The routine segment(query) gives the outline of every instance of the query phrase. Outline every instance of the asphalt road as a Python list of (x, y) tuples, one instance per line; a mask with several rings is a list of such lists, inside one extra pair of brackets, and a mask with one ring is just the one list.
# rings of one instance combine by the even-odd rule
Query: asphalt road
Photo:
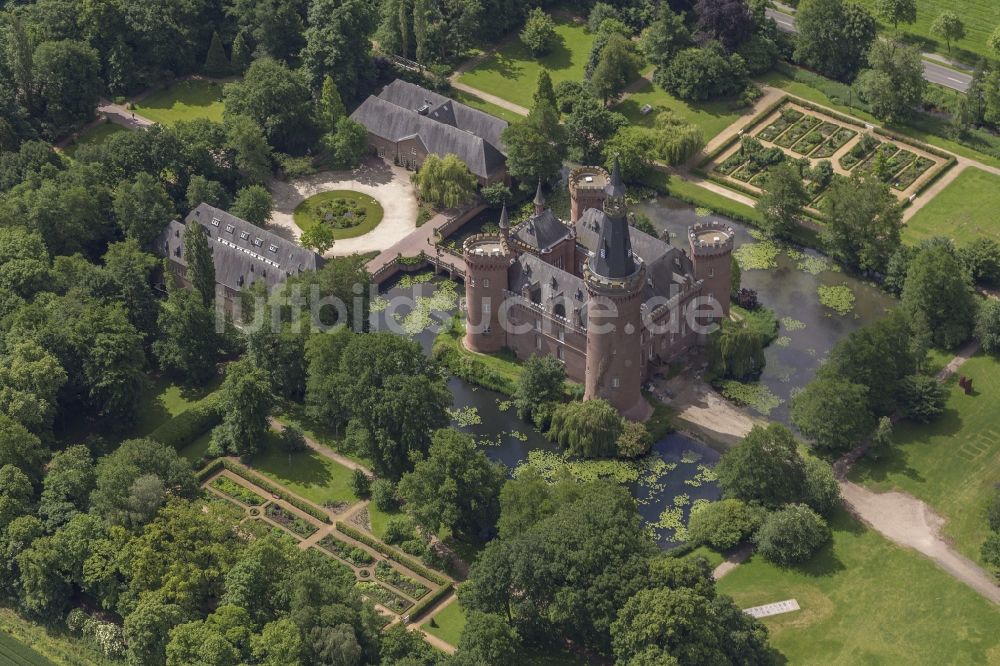
[[(930, 60), (925, 57), (923, 61), (924, 77), (927, 81), (961, 92), (967, 92), (971, 82), (971, 76)], [(768, 17), (773, 19), (781, 30), (788, 32), (796, 32), (795, 19), (792, 15), (769, 7), (766, 11)]]

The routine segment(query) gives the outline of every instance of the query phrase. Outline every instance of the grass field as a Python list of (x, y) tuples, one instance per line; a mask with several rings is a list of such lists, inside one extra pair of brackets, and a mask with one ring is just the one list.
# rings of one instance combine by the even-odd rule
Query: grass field
[(913, 666), (951, 664), (1000, 664), (1000, 610), (917, 553), (893, 545), (842, 510), (832, 518), (833, 541), (804, 566), (783, 570), (755, 556), (719, 581), (718, 590), (733, 597), (741, 608), (796, 598), (802, 610), (762, 620), (769, 627), (771, 644), (785, 655), (788, 664), (805, 665), (909, 664)]
[(948, 520), (943, 531), (965, 555), (978, 562), (980, 546), (987, 535), (985, 508), (1000, 479), (1000, 411), (995, 397), (1000, 393), (1000, 360), (979, 354), (962, 366), (958, 374), (972, 378), (975, 392), (967, 396), (957, 384), (957, 379), (951, 383), (946, 414), (939, 420), (929, 425), (899, 424), (895, 431), (893, 452), (877, 462), (863, 460), (852, 470), (851, 478), (880, 491), (895, 489), (907, 492), (925, 501)]
[(52, 662), (17, 640), (7, 634), (0, 632), (0, 663), (7, 664), (14, 666), (50, 666)]
[(457, 646), (466, 622), (464, 612), (459, 602), (456, 599), (421, 625), (423, 630), (454, 646)]
[(351, 481), (353, 474), (352, 470), (311, 450), (289, 454), (281, 449), (273, 432), (264, 450), (253, 456), (249, 461), (250, 466), (261, 473), (284, 486), (290, 491), (320, 506), (328, 503), (349, 502), (356, 502), (357, 498), (353, 493)]
[(594, 39), (593, 35), (586, 32), (583, 25), (564, 18), (555, 17), (557, 44), (550, 54), (538, 59), (534, 58), (518, 37), (477, 64), (474, 68), (460, 76), (460, 82), (527, 108), (531, 106), (538, 76), (543, 69), (548, 71), (554, 84), (567, 80), (579, 81), (584, 79), (584, 70)]
[(911, 244), (935, 236), (943, 236), (953, 239), (960, 247), (979, 237), (987, 237), (1000, 242), (1000, 220), (995, 212), (1000, 209), (1000, 177), (975, 168), (967, 168), (950, 184), (913, 216), (903, 229), (903, 240)]
[(218, 377), (205, 387), (190, 389), (179, 385), (164, 377), (153, 380), (151, 385), (142, 393), (137, 411), (138, 418), (134, 431), (134, 436), (145, 436), (167, 421), (192, 407), (218, 388), (222, 377)]
[(203, 118), (222, 123), (224, 106), (222, 99), (223, 84), (200, 80), (186, 80), (154, 93), (136, 105), (135, 113), (158, 123), (170, 125), (180, 121), (187, 121)]
[[(742, 114), (731, 110), (730, 103), (726, 101), (690, 104), (677, 99), (647, 81), (637, 91), (627, 97), (614, 108), (623, 114), (635, 125), (651, 127), (659, 114), (664, 110), (669, 110), (679, 117), (699, 127), (702, 131), (704, 140), (707, 142), (738, 120)], [(654, 108), (645, 116), (639, 111), (648, 104)]]
[(64, 152), (69, 156), (73, 157), (80, 146), (87, 145), (98, 145), (102, 143), (111, 135), (121, 132), (128, 131), (124, 126), (110, 122), (105, 122), (95, 126), (81, 135), (77, 140), (65, 148)]
[(329, 214), (329, 210), (324, 206), (330, 206), (337, 200), (344, 200), (349, 205), (355, 205), (364, 210), (365, 218), (363, 222), (352, 227), (344, 228), (333, 228), (333, 235), (335, 239), (342, 239), (358, 237), (374, 229), (383, 219), (384, 211), (381, 205), (371, 196), (357, 192), (346, 190), (334, 190), (314, 195), (299, 203), (294, 210), (293, 217), (295, 223), (300, 229), (304, 230), (324, 220), (324, 215)]
[(511, 123), (523, 118), (523, 116), (486, 101), (470, 93), (457, 89), (453, 89), (449, 94), (451, 98), (468, 106), (490, 114), (501, 119)]
[[(917, 21), (911, 25), (899, 25), (900, 32), (913, 36), (924, 50), (935, 50), (947, 55), (946, 43), (930, 33), (930, 27), (939, 14), (946, 9), (953, 11), (961, 18), (965, 26), (966, 37), (952, 45), (952, 56), (959, 57), (973, 64), (981, 56), (994, 57), (987, 44), (987, 40), (992, 32), (1000, 23), (1000, 4), (994, 0), (916, 0), (917, 12)], [(874, 11), (878, 0), (859, 0), (859, 3)], [(889, 25), (886, 30), (891, 31), (893, 26)]]

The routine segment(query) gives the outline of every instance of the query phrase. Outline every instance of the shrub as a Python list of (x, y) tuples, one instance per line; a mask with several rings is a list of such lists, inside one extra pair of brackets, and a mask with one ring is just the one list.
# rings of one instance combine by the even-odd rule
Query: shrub
[(652, 437), (645, 424), (631, 421), (624, 419), (622, 430), (616, 442), (618, 456), (625, 458), (635, 458), (647, 454), (651, 449), (653, 442)]
[(831, 465), (818, 458), (808, 456), (804, 458), (805, 468), (805, 480), (804, 501), (814, 510), (823, 515), (828, 515), (840, 501), (840, 490)]
[(947, 398), (947, 392), (944, 386), (934, 378), (921, 375), (913, 375), (905, 378), (901, 383), (899, 399), (903, 415), (910, 420), (922, 423), (928, 423), (938, 418), (944, 411)]
[(428, 551), (426, 544), (420, 539), (411, 538), (401, 543), (400, 548), (407, 554), (422, 558)]
[(830, 530), (823, 518), (807, 506), (800, 504), (793, 504), (779, 510), (767, 517), (754, 537), (759, 552), (768, 560), (780, 566), (787, 566), (807, 560), (830, 538)]
[(389, 479), (376, 479), (371, 485), (371, 497), (374, 504), (379, 510), (388, 512), (396, 509), (396, 486)]
[(342, 522), (338, 522), (335, 526), (337, 530), (370, 547), (413, 572), (439, 585), (447, 585), (449, 581), (446, 577), (424, 566), (371, 536)]
[(994, 567), (1000, 568), (1000, 533), (994, 532), (988, 536), (981, 549), (981, 556), (984, 561)]
[(977, 316), (975, 335), (980, 340), (983, 350), (990, 354), (1000, 355), (1000, 301), (990, 300), (982, 305)]
[(725, 499), (720, 501), (702, 505), (692, 510), (688, 528), (691, 542), (707, 545), (717, 550), (724, 551), (733, 548), (750, 537), (762, 524), (765, 514), (764, 510), (750, 505), (738, 499)]
[(990, 528), (995, 531), (1000, 532), (1000, 490), (998, 490), (987, 510), (987, 518)]
[(498, 182), (481, 188), (481, 194), (484, 200), (493, 208), (500, 208), (506, 202), (510, 200), (511, 192), (509, 188), (502, 182)]
[(412, 521), (409, 517), (399, 516), (391, 519), (387, 522), (384, 535), (384, 540), (390, 544), (398, 544), (412, 539), (414, 535), (414, 526)]
[(352, 490), (357, 497), (364, 499), (370, 497), (372, 483), (370, 478), (361, 469), (354, 469), (352, 476)]

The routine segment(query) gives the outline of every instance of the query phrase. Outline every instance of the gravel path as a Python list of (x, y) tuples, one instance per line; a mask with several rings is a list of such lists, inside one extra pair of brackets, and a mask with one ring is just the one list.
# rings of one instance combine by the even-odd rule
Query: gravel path
[(403, 168), (390, 165), (383, 160), (372, 157), (366, 159), (360, 167), (352, 171), (327, 171), (290, 182), (273, 179), (267, 184), (274, 198), (274, 211), (269, 222), (271, 230), (297, 241), (302, 231), (294, 224), (293, 213), (296, 206), (310, 196), (332, 190), (348, 190), (364, 193), (376, 199), (384, 210), (383, 220), (371, 231), (355, 238), (337, 240), (326, 256), (339, 256), (385, 250), (415, 230), (418, 211), (417, 199), (410, 181), (410, 174)]

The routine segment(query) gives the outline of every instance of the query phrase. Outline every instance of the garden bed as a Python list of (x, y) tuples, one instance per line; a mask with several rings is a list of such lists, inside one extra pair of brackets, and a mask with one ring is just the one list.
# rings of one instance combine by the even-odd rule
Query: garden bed
[(933, 161), (927, 158), (922, 157), (918, 157), (913, 161), (899, 173), (893, 179), (892, 187), (898, 191), (902, 191), (906, 189), (929, 169), (934, 165)]
[(247, 488), (224, 476), (219, 476), (209, 484), (213, 489), (223, 494), (229, 498), (234, 499), (247, 506), (260, 506), (266, 502), (266, 498)]
[(319, 529), (305, 520), (294, 515), (282, 507), (276, 504), (270, 504), (265, 511), (266, 516), (271, 520), (277, 523), (291, 532), (303, 538), (307, 538), (313, 534)]
[(765, 141), (773, 142), (790, 127), (802, 119), (803, 115), (800, 111), (793, 109), (783, 109), (778, 119), (766, 127), (757, 134), (758, 138)]
[(375, 567), (375, 578), (398, 589), (413, 598), (419, 600), (429, 592), (428, 588), (410, 577), (403, 575), (385, 561), (379, 561)]
[(359, 567), (368, 566), (374, 561), (374, 557), (366, 551), (351, 545), (331, 535), (328, 535), (318, 542), (319, 546), (344, 561)]
[(820, 119), (808, 114), (774, 141), (777, 146), (788, 149), (795, 144), (821, 123)]
[(367, 233), (376, 227), (382, 220), (384, 213), (382, 206), (371, 196), (357, 192), (345, 190), (334, 190), (309, 197), (297, 205), (293, 214), (293, 220), (300, 229), (305, 230), (316, 224), (323, 224), (331, 227), (335, 239), (353, 238)]
[(412, 603), (377, 582), (371, 581), (359, 581), (356, 586), (363, 596), (375, 603), (379, 604), (392, 611), (401, 614), (413, 605)]
[(792, 147), (794, 153), (804, 156), (810, 155), (816, 148), (825, 143), (828, 138), (833, 135), (837, 127), (834, 123), (824, 122), (817, 128), (811, 131)]
[(814, 158), (827, 158), (831, 157), (857, 135), (856, 131), (841, 127), (829, 137), (827, 141), (818, 148), (811, 156)]

